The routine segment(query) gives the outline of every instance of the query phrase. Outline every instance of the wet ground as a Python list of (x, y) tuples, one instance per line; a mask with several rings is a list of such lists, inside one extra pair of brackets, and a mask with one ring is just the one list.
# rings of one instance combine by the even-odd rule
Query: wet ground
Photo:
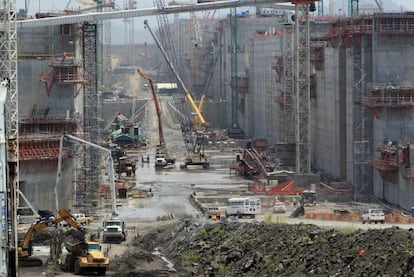
[[(120, 255), (127, 249), (135, 238), (142, 236), (163, 225), (180, 218), (190, 217), (207, 220), (189, 201), (189, 197), (195, 190), (204, 189), (215, 189), (219, 190), (236, 188), (247, 185), (248, 181), (229, 172), (230, 165), (236, 162), (236, 154), (230, 149), (222, 149), (214, 148), (206, 150), (206, 154), (210, 157), (210, 166), (207, 170), (196, 166), (181, 170), (180, 165), (185, 159), (185, 147), (179, 126), (169, 117), (164, 114), (164, 131), (166, 141), (170, 151), (178, 161), (171, 169), (155, 170), (154, 162), (155, 146), (158, 142), (158, 137), (156, 115), (152, 102), (148, 100), (145, 119), (143, 126), (149, 137), (149, 144), (146, 148), (127, 151), (128, 156), (138, 161), (134, 178), (121, 176), (124, 181), (135, 183), (134, 189), (150, 188), (154, 196), (145, 198), (138, 198), (118, 199), (117, 212), (119, 217), (123, 218), (127, 224), (128, 234), (128, 240), (121, 244), (103, 245), (103, 249), (111, 259)], [(62, 276), (72, 276), (73, 274), (62, 271), (54, 266), (49, 265), (41, 268), (20, 268), (20, 276), (38, 276), (54, 274)], [(94, 231), (102, 227), (103, 215), (111, 213), (110, 205), (101, 210), (102, 217), (87, 227)], [(168, 264), (160, 258), (145, 266), (153, 269), (159, 267), (161, 271)], [(46, 261), (48, 253), (48, 246), (43, 247), (35, 247), (35, 253)], [(106, 276), (110, 276), (116, 272), (116, 266), (112, 266)], [(150, 157), (150, 162), (144, 164), (141, 160), (141, 156)], [(163, 112), (168, 110), (163, 99)]]

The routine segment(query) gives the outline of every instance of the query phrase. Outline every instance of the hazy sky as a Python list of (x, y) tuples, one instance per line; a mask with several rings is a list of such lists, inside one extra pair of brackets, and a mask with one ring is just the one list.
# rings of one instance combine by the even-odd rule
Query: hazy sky
[[(36, 12), (61, 11), (67, 6), (76, 8), (79, 7), (89, 7), (81, 4), (82, 1), (91, 2), (94, 0), (17, 0), (17, 4), (18, 8), (24, 8), (26, 2), (29, 7), (29, 13), (33, 14)], [(378, 0), (384, 3), (385, 7), (394, 4), (397, 8), (402, 6), (404, 10), (408, 9), (410, 10), (414, 10), (414, 1), (410, 0)], [(144, 8), (153, 7), (153, 0), (137, 0), (137, 8)], [(334, 3), (335, 7), (342, 8), (347, 8), (349, 0), (335, 0)], [(122, 8), (126, 6), (127, 0), (115, 0), (116, 5), (118, 8)], [(371, 2), (375, 4), (375, 0), (363, 0), (365, 1), (360, 1), (360, 5)], [(176, 2), (191, 3), (195, 3), (195, 0), (181, 0)], [(160, 0), (167, 4), (171, 0)], [(325, 6), (328, 5), (329, 1), (325, 0)]]
[[(91, 6), (81, 4), (81, 2), (91, 2), (94, 0), (17, 0), (17, 9), (24, 9), (27, 4), (28, 8), (28, 15), (33, 15), (38, 12), (56, 12), (63, 11), (67, 6), (70, 8), (87, 8)], [(152, 38), (146, 29), (144, 31), (144, 20), (148, 19), (150, 23), (155, 29), (157, 24), (155, 17), (150, 18), (133, 18), (134, 24), (133, 23), (134, 34), (134, 41), (139, 43), (146, 42), (152, 42)], [(377, 0), (381, 3), (384, 3), (384, 11), (405, 11), (410, 10), (414, 11), (414, 0)], [(112, 28), (112, 44), (124, 44), (127, 36), (126, 26), (132, 26), (132, 24), (128, 25), (121, 20), (115, 20), (111, 22)], [(345, 14), (348, 10), (348, 4), (349, 0), (334, 0), (334, 13), (339, 14)], [(137, 4), (137, 8), (149, 8), (154, 6), (154, 0), (136, 0)], [(118, 9), (124, 9), (129, 1), (125, 0), (115, 0), (117, 10)], [(365, 0), (360, 2), (360, 6), (369, 5), (376, 8), (375, 0)], [(197, 0), (177, 0), (177, 2), (188, 3), (195, 3)], [(226, 14), (227, 10), (222, 10), (215, 15), (217, 16)], [(325, 11), (328, 11), (328, 0), (324, 0)], [(164, 3), (170, 2), (170, 0), (160, 0)], [(173, 21), (173, 16), (169, 16), (169, 20)], [(187, 15), (180, 15), (180, 17), (188, 17), (188, 13)]]

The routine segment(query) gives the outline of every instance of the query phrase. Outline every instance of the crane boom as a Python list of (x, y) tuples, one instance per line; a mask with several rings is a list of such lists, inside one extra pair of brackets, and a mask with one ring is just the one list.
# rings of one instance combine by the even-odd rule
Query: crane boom
[[(112, 214), (117, 216), (116, 203), (115, 179), (114, 168), (114, 162), (110, 150), (106, 148), (88, 141), (82, 139), (75, 136), (69, 134), (65, 134), (63, 137), (68, 139), (74, 141), (96, 148), (105, 152), (108, 154), (108, 159), (107, 168), (110, 185), (111, 194)], [(59, 185), (60, 177), (61, 172), (58, 172), (57, 177), (57, 181), (55, 191)], [(62, 154), (62, 147), (60, 147), (59, 159), (58, 163), (61, 164)]]
[(149, 81), (152, 94), (156, 110), (158, 120), (158, 124), (159, 144), (161, 145), (165, 145), (165, 141), (163, 131), (162, 122), (161, 107), (159, 101), (158, 96), (156, 92), (155, 85), (153, 80), (147, 76), (145, 74), (142, 70), (143, 69), (137, 68), (137, 73), (144, 79)]
[(157, 45), (164, 57), (171, 70), (172, 70), (178, 81), (182, 87), (185, 93), (186, 97), (189, 102), (191, 107), (196, 114), (200, 122), (203, 126), (206, 122), (204, 118), (199, 109), (195, 103), (191, 94), (188, 90), (185, 85), (174, 66), (167, 55), (165, 50), (158, 39), (153, 32), (150, 27), (147, 20), (145, 20), (144, 23), (145, 26), (149, 31)]

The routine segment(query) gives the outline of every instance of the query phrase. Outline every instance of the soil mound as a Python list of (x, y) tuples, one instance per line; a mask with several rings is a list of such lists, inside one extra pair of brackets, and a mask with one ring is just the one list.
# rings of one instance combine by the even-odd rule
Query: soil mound
[[(248, 223), (230, 222), (223, 222), (212, 224), (202, 224), (188, 220), (184, 220), (175, 225), (166, 227), (146, 236), (139, 238), (124, 256), (115, 262), (122, 267), (124, 273), (116, 276), (305, 276), (309, 275), (320, 276), (414, 276), (414, 232), (410, 230), (404, 230), (396, 228), (365, 230), (346, 230), (322, 229), (316, 225), (302, 224), (290, 225), (259, 222)], [(149, 255), (156, 247), (161, 250), (174, 265), (174, 270), (166, 270), (155, 272), (146, 272), (152, 275), (140, 275), (138, 271), (134, 271), (138, 263), (151, 260)], [(128, 264), (124, 261), (133, 261)], [(138, 275), (130, 275), (134, 272)]]

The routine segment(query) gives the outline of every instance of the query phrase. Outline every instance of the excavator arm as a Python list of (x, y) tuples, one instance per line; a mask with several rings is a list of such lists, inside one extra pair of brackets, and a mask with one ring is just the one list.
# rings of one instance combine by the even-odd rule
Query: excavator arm
[(23, 240), (18, 250), (18, 252), (19, 258), (23, 258), (31, 256), (31, 250), (30, 243), (34, 234), (38, 231), (39, 231), (50, 226), (51, 226), (51, 224), (52, 220), (44, 220), (46, 221), (41, 221), (33, 223), (31, 226), (28, 231), (27, 231)]
[(58, 214), (59, 212), (60, 217), (54, 220), (56, 224), (61, 222), (64, 221), (68, 223), (68, 225), (80, 231), (84, 231), (84, 229), (69, 212), (65, 209), (59, 209)]
[(28, 231), (26, 233), (23, 240), (18, 249), (18, 255), (20, 259), (28, 258), (32, 255), (32, 251), (30, 243), (31, 243), (34, 234), (39, 231), (48, 227), (52, 227), (63, 221), (67, 221), (68, 225), (84, 234), (84, 230), (82, 226), (76, 222), (76, 220), (67, 210), (63, 209), (59, 209), (59, 213), (60, 217), (57, 218), (51, 217), (45, 219), (41, 219), (32, 224)]

